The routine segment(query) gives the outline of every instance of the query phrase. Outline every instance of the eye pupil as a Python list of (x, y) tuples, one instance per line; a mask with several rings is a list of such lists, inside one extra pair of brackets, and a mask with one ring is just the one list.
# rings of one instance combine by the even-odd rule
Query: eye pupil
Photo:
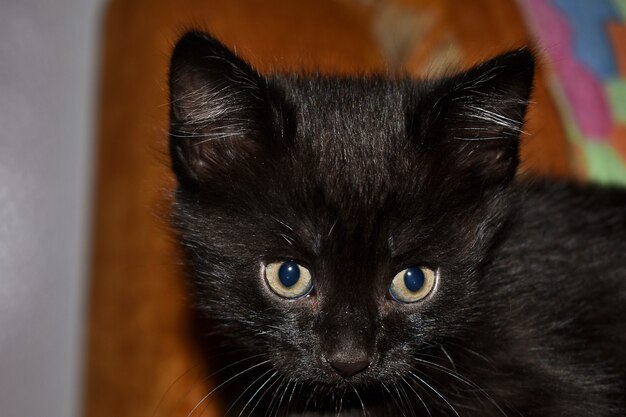
[(404, 283), (407, 289), (412, 292), (416, 292), (420, 290), (424, 285), (425, 281), (425, 277), (423, 271), (419, 268), (413, 267), (407, 269), (404, 275)]
[(278, 276), (281, 284), (288, 288), (296, 284), (300, 278), (300, 270), (298, 264), (294, 262), (284, 262), (280, 267), (278, 272)]

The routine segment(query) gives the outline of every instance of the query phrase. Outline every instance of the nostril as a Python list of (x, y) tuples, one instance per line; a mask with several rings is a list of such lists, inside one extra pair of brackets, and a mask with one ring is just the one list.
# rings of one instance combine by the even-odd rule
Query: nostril
[(368, 368), (371, 362), (367, 361), (345, 362), (333, 361), (329, 361), (329, 363), (343, 378), (348, 378)]

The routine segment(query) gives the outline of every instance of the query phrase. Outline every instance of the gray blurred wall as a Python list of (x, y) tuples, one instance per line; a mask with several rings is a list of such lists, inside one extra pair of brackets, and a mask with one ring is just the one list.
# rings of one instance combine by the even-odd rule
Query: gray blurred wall
[(94, 163), (91, 157), (100, 24), (101, 0), (0, 0), (0, 417), (78, 417), (81, 394), (86, 281), (90, 184)]

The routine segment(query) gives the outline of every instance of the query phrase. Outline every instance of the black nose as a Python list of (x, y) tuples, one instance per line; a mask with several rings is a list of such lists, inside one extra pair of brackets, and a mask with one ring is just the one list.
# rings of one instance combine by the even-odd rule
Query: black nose
[(368, 361), (346, 362), (330, 361), (329, 363), (342, 377), (347, 378), (352, 376), (364, 370), (369, 367), (370, 363)]

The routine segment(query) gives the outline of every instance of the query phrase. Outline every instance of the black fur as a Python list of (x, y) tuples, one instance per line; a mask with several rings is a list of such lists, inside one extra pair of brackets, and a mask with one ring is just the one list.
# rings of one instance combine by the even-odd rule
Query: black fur
[[(264, 78), (209, 35), (191, 31), (174, 48), (170, 73), (171, 105), (170, 147), (173, 167), (179, 182), (174, 205), (174, 220), (186, 258), (196, 306), (211, 321), (210, 328), (228, 350), (240, 349), (240, 360), (217, 374), (232, 390), (230, 414), (254, 415), (487, 416), (625, 416), (626, 412), (626, 191), (517, 177), (519, 138), (533, 77), (533, 55), (524, 49), (504, 54), (459, 75), (432, 81), (404, 79), (279, 75)], [(316, 292), (305, 298), (287, 302), (269, 291), (260, 273), (263, 262), (296, 260), (311, 270)], [(400, 304), (386, 296), (393, 275), (412, 264), (439, 270), (439, 285), (431, 297), (414, 304)], [(330, 356), (344, 358), (366, 357), (373, 362), (367, 370), (345, 380), (323, 359)]]

